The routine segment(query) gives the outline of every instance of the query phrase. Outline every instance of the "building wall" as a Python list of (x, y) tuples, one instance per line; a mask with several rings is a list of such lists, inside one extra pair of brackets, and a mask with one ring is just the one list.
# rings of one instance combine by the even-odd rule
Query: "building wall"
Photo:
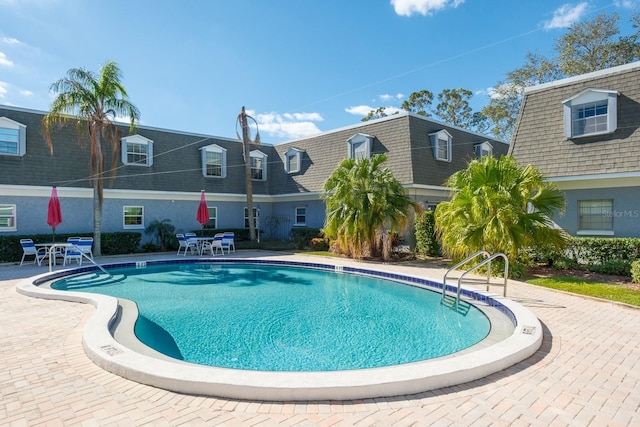
[[(565, 190), (565, 195), (566, 207), (564, 215), (555, 217), (554, 220), (558, 225), (575, 237), (578, 233), (579, 218), (578, 207), (578, 201), (587, 200), (613, 199), (613, 235), (607, 237), (640, 237), (640, 192), (640, 187), (621, 187), (619, 188), (606, 188), (571, 190)], [(601, 235), (585, 233), (580, 233), (580, 236), (591, 237), (602, 237)]]

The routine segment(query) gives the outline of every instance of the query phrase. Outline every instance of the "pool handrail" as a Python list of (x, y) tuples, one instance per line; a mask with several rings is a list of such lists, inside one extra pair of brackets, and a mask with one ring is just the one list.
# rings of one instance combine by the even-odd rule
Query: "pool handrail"
[(455, 270), (459, 267), (476, 258), (481, 255), (485, 255), (485, 258), (488, 258), (492, 255), (488, 251), (484, 250), (480, 250), (470, 255), (450, 268), (446, 271), (443, 278), (442, 299), (444, 300), (446, 295), (447, 281), (447, 277), (451, 272)]
[(55, 256), (55, 249), (60, 248), (69, 248), (71, 247), (75, 249), (80, 252), (81, 256), (85, 257), (89, 261), (99, 269), (103, 272), (109, 276), (111, 276), (111, 274), (101, 266), (98, 264), (90, 257), (77, 246), (71, 243), (55, 243), (48, 248), (49, 253), (49, 272), (52, 272), (52, 260)]

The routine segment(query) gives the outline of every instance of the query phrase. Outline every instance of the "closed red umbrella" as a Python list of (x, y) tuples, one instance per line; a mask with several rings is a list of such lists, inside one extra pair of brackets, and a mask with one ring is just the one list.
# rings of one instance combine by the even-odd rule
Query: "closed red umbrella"
[(201, 192), (201, 198), (197, 213), (197, 217), (196, 218), (199, 223), (204, 227), (204, 223), (205, 224), (210, 220), (208, 208), (206, 202), (205, 196), (205, 192), (203, 189)]
[(52, 187), (52, 191), (48, 206), (47, 224), (52, 227), (52, 235), (53, 241), (55, 244), (55, 229), (62, 221), (62, 216), (60, 203), (58, 198), (56, 186)]

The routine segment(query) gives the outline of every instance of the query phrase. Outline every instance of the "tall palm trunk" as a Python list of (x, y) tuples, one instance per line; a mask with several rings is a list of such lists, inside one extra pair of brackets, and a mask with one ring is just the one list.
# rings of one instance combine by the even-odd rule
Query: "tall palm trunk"
[(93, 254), (96, 256), (101, 256), (101, 220), (103, 193), (103, 183), (104, 161), (102, 149), (101, 132), (97, 124), (93, 124), (90, 129), (91, 134), (93, 140), (91, 158), (91, 173), (94, 177), (93, 182), (93, 198), (94, 222), (93, 227), (94, 243)]
[(243, 105), (241, 115), (242, 138), (243, 142), (243, 152), (245, 164), (245, 181), (246, 185), (247, 213), (249, 225), (250, 238), (251, 242), (256, 240), (256, 234), (253, 211), (252, 185), (250, 152), (249, 147), (249, 129), (247, 120), (247, 116), (245, 111), (245, 107)]

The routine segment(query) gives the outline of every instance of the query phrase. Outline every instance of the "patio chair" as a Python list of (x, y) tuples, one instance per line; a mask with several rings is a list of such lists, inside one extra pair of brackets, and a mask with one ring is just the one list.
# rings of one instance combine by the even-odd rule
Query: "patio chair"
[(77, 245), (78, 245), (79, 241), (72, 241), (74, 240), (66, 242), (71, 244), (71, 246), (65, 247), (63, 257), (64, 257), (63, 262), (63, 266), (66, 266), (67, 262), (71, 263), (74, 259), (79, 266), (83, 265), (82, 264), (82, 253)]
[(82, 237), (75, 243), (78, 248), (79, 248), (81, 253), (85, 254), (86, 256), (92, 260), (93, 260), (92, 248), (93, 242), (93, 237)]
[(36, 248), (35, 244), (32, 239), (21, 239), (20, 241), (23, 251), (23, 255), (21, 261), (20, 266), (22, 266), (26, 256), (34, 255), (34, 264), (37, 263), (39, 267), (43, 259), (48, 257), (48, 252), (46, 247)]
[(223, 233), (218, 233), (216, 234), (215, 234), (212, 243), (211, 241), (212, 251), (212, 255), (216, 255), (218, 251), (219, 250), (220, 250), (222, 255), (224, 255), (224, 237)]
[(234, 232), (224, 232), (223, 235), (223, 247), (227, 247), (227, 251), (229, 254), (232, 249), (235, 254)]
[(183, 256), (186, 256), (187, 251), (189, 251), (193, 254), (198, 252), (198, 248), (197, 241), (193, 240), (187, 240), (184, 234), (176, 234), (179, 244), (177, 255), (179, 255), (182, 253)]
[(204, 240), (200, 242), (200, 255), (203, 255), (208, 252), (213, 256), (215, 255), (214, 250), (213, 241), (210, 241)]

